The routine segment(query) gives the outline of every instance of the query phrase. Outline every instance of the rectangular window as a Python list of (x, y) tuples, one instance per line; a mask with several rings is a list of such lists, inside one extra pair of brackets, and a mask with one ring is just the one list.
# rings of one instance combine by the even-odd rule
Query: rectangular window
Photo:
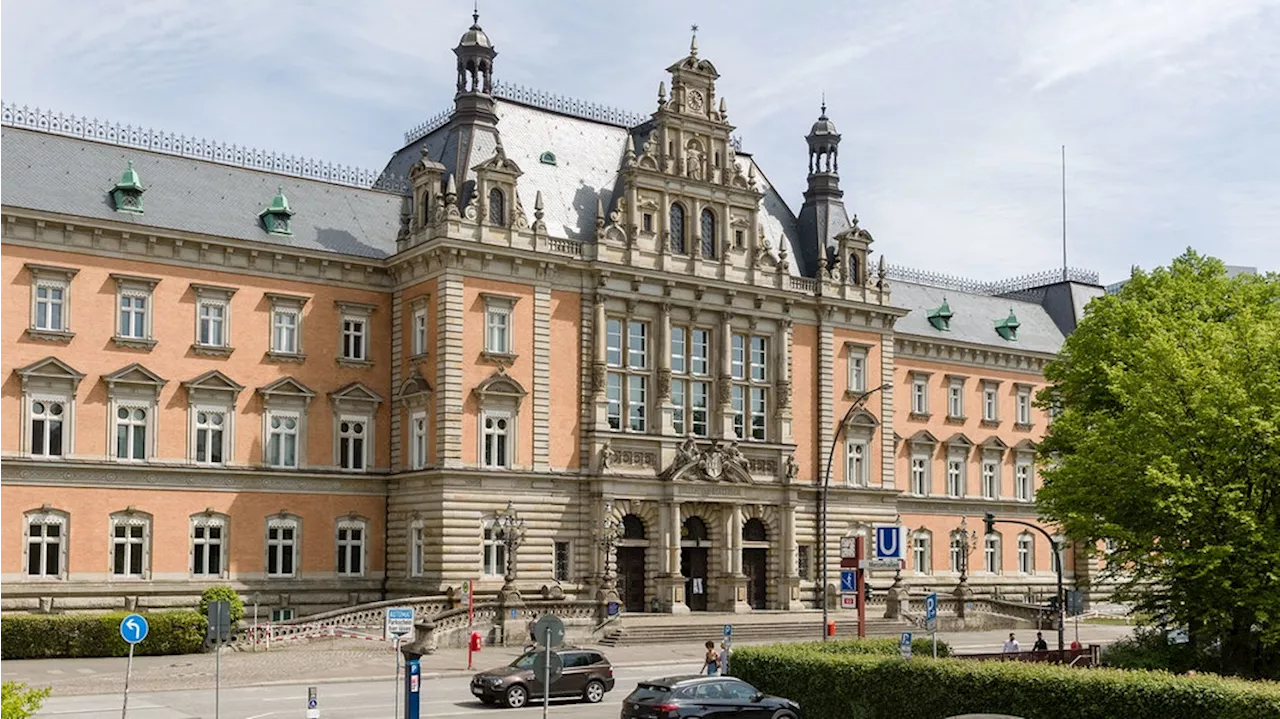
[(38, 282), (34, 290), (36, 295), (34, 325), (35, 329), (53, 331), (65, 331), (65, 307), (66, 285), (61, 283), (43, 282)]
[(709, 383), (696, 378), (707, 376), (709, 368), (709, 331), (700, 329), (693, 329), (676, 326), (671, 329), (671, 371), (676, 377), (672, 380), (673, 430), (677, 435), (690, 434), (705, 438), (709, 433)]
[(633, 432), (646, 432), (646, 388), (646, 376), (630, 375), (628, 379), (628, 386), (627, 390), (629, 429)]
[(621, 430), (623, 393), (622, 384), (622, 375), (614, 372), (609, 372), (606, 379), (607, 418), (610, 429)]
[(687, 372), (686, 355), (687, 351), (686, 344), (686, 330), (682, 327), (671, 327), (671, 371), (675, 374), (683, 374)]
[(342, 359), (356, 361), (367, 361), (367, 328), (365, 319), (357, 317), (342, 317)]
[(412, 322), (412, 346), (414, 355), (422, 355), (426, 352), (427, 342), (427, 319), (425, 308), (414, 311)]
[(742, 380), (746, 378), (746, 349), (745, 347), (746, 337), (738, 334), (733, 334), (731, 340), (731, 375), (733, 379)]
[(610, 319), (606, 323), (606, 364), (611, 367), (622, 367), (623, 343), (622, 320)]
[(644, 232), (649, 233), (653, 233), (653, 214), (645, 212), (642, 217), (642, 227)]
[(802, 544), (797, 546), (797, 567), (799, 579), (804, 580), (810, 580), (812, 577), (812, 550), (810, 546)]
[(137, 460), (144, 460), (148, 458), (148, 445), (147, 438), (148, 414), (151, 408), (138, 406), (119, 406), (116, 411), (116, 457), (120, 459)]
[(852, 486), (866, 486), (868, 482), (867, 451), (867, 446), (864, 442), (856, 441), (849, 441), (847, 445), (846, 483)]
[(929, 538), (925, 536), (918, 536), (913, 539), (913, 562), (915, 567), (915, 571), (920, 574), (926, 574), (931, 573), (931, 551)]
[(914, 378), (912, 384), (912, 401), (911, 412), (915, 414), (928, 414), (928, 407), (927, 380), (924, 378)]
[(299, 314), (295, 311), (277, 309), (272, 312), (272, 351), (281, 354), (299, 354), (298, 334)]
[(570, 543), (566, 541), (556, 541), (554, 544), (554, 578), (559, 582), (569, 582), (571, 574), (570, 565), (571, 558), (570, 547)]
[(691, 333), (690, 362), (690, 373), (697, 375), (706, 375), (708, 371), (709, 339), (709, 332), (706, 330), (694, 329)]
[(483, 418), (483, 464), (487, 467), (494, 467), (509, 468), (511, 463), (509, 433), (511, 417), (505, 414), (486, 413)]
[(352, 417), (341, 417), (339, 423), (338, 451), (340, 469), (359, 471), (363, 471), (367, 464), (368, 434), (369, 423), (367, 419)]
[(360, 576), (363, 572), (364, 538), (364, 524), (357, 522), (344, 522), (339, 524), (337, 532), (337, 573), (342, 576)]
[(199, 409), (195, 411), (195, 458), (197, 463), (206, 464), (222, 464), (224, 460), (224, 431), (226, 420), (226, 414), (222, 411)]
[(642, 322), (628, 322), (628, 368), (642, 370), (647, 369), (647, 325)]
[(294, 575), (297, 544), (297, 524), (292, 520), (274, 520), (269, 523), (267, 533), (267, 575), (273, 577), (290, 577)]
[(1023, 574), (1030, 574), (1034, 571), (1033, 560), (1033, 541), (1030, 536), (1019, 536), (1017, 553), (1018, 559), (1018, 571)]
[(144, 572), (144, 550), (146, 539), (146, 526), (144, 522), (129, 520), (118, 520), (113, 523), (112, 531), (113, 557), (113, 576), (142, 577)]
[(416, 525), (411, 528), (410, 567), (410, 575), (414, 577), (419, 577), (424, 574), (425, 554), (426, 543), (425, 542), (425, 527), (420, 525)]
[(484, 527), (482, 544), (483, 558), (483, 575), (493, 577), (502, 576), (506, 569), (506, 547), (501, 531), (490, 524)]
[(751, 380), (755, 382), (764, 382), (767, 378), (767, 341), (765, 337), (757, 336), (751, 337), (751, 354), (750, 358), (751, 366)]
[(1030, 501), (1032, 498), (1032, 478), (1031, 465), (1026, 463), (1019, 463), (1015, 469), (1015, 495), (1017, 500), (1024, 501)]
[(741, 385), (733, 385), (731, 388), (731, 404), (733, 428), (735, 436), (740, 439), (744, 438), (745, 428), (745, 396), (746, 388)]
[(962, 460), (952, 459), (948, 461), (947, 472), (947, 495), (953, 497), (960, 497), (964, 496), (965, 472), (964, 474), (965, 464)]
[(864, 392), (866, 388), (866, 373), (867, 353), (866, 349), (851, 347), (848, 351), (848, 390), (854, 392)]
[(200, 300), (198, 310), (198, 344), (210, 347), (223, 347), (227, 345), (225, 329), (227, 304), (205, 300)]
[(33, 577), (59, 578), (61, 574), (61, 563), (63, 534), (63, 522), (50, 518), (41, 520), (33, 519), (28, 526), (28, 552), (27, 575)]
[(997, 462), (991, 461), (984, 461), (982, 468), (982, 489), (983, 497), (989, 499), (994, 499), (998, 498), (999, 492), (999, 466)]
[(66, 403), (56, 400), (35, 399), (31, 401), (31, 416), (30, 451), (33, 456), (53, 457), (62, 456), (64, 452), (63, 431), (63, 423), (67, 416)]
[(750, 391), (751, 405), (751, 439), (761, 441), (766, 440), (766, 407), (767, 401), (766, 397), (767, 389), (760, 387), (752, 387)]
[(984, 540), (984, 568), (987, 573), (994, 574), (999, 573), (1001, 566), (999, 539), (993, 535), (988, 535)]
[[(607, 418), (610, 428), (616, 430), (625, 429), (632, 432), (647, 432), (647, 373), (650, 365), (648, 357), (648, 326), (645, 322), (610, 319), (606, 323), (606, 361), (608, 365), (623, 371), (609, 373), (606, 380)], [(624, 410), (627, 418), (625, 428), (622, 419)]]
[(273, 608), (271, 614), (271, 622), (281, 622), (294, 619), (295, 615), (295, 610), (292, 608)]
[(733, 429), (737, 439), (765, 440), (767, 393), (767, 341), (765, 337), (733, 334), (731, 338), (731, 377), (735, 384), (730, 388)]
[(412, 469), (423, 469), (427, 463), (427, 417), (425, 412), (418, 412), (411, 415), (411, 441), (410, 445), (411, 453), (410, 461)]
[(673, 406), (672, 422), (673, 426), (673, 432), (678, 436), (683, 436), (686, 431), (686, 427), (685, 422), (686, 412), (685, 408), (687, 399), (686, 394), (686, 380), (682, 379), (673, 379), (671, 385), (671, 399)]
[(284, 468), (298, 468), (298, 449), (300, 416), (296, 413), (268, 413), (267, 464), (273, 467)]
[(924, 457), (913, 457), (911, 461), (911, 490), (913, 494), (920, 495), (925, 495), (929, 494), (928, 460)]
[(998, 400), (997, 387), (990, 385), (984, 385), (983, 390), (983, 421), (992, 422), (998, 421)]
[(510, 337), (510, 309), (491, 306), (486, 309), (486, 351), (495, 354), (511, 354)]
[(144, 295), (132, 293), (125, 294), (121, 293), (120, 298), (118, 331), (120, 336), (133, 339), (148, 339), (147, 320), (147, 310), (148, 298)]
[(958, 379), (954, 379), (949, 383), (948, 392), (948, 414), (949, 418), (964, 418), (963, 395), (963, 381)]
[(708, 411), (709, 383), (695, 381), (690, 384), (691, 430), (694, 435), (700, 437), (708, 437)]
[(1023, 425), (1029, 425), (1032, 423), (1031, 416), (1031, 393), (1030, 389), (1020, 388), (1017, 395), (1017, 409), (1016, 411), (1017, 423)]
[(192, 529), (192, 574), (200, 576), (220, 576), (222, 572), (222, 561), (223, 527), (220, 523), (212, 523), (205, 524), (196, 524)]

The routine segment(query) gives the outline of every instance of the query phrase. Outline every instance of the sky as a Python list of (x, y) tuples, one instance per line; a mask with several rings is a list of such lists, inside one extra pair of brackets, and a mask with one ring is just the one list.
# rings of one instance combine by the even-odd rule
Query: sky
[[(1001, 279), (1062, 266), (1062, 145), (1066, 150), (1068, 264), (1098, 271), (1104, 283), (1124, 279), (1131, 268), (1165, 264), (1189, 247), (1231, 263), (1280, 271), (1280, 0), (921, 0), (814, 2), (651, 0), (624, 5), (616, 2), (480, 0), (480, 22), (498, 50), (495, 78), (646, 114), (653, 111), (666, 67), (688, 54), (691, 25), (698, 24), (699, 55), (715, 63), (730, 122), (795, 213), (799, 211), (807, 168), (805, 137), (824, 97), (841, 135), (840, 169), (846, 204), (876, 239), (872, 249), (891, 263), (985, 280)], [(3, 0), (0, 10), (0, 94), (4, 101), (378, 170), (402, 143), (404, 131), (451, 106), (455, 80), (453, 48), (471, 22), (471, 0), (272, 0), (131, 0), (126, 3)]]

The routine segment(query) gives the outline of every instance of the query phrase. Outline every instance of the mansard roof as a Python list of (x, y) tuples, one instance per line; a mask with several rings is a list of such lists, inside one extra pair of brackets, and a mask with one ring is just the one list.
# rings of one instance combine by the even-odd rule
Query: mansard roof
[[(1001, 349), (1056, 354), (1064, 341), (1063, 333), (1044, 307), (1037, 303), (899, 281), (892, 283), (892, 301), (894, 305), (909, 309), (908, 315), (897, 320), (895, 328), (899, 334), (917, 335), (932, 340), (994, 346)], [(1011, 306), (1016, 313), (1020, 323), (1017, 342), (1006, 341), (995, 331), (995, 323), (1008, 316)], [(928, 313), (946, 301), (952, 313), (948, 330), (937, 330), (928, 320)]]

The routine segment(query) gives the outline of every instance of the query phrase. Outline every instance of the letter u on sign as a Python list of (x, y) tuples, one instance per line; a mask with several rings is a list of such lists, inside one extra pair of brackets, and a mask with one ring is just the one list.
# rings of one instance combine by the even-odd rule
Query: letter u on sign
[(883, 559), (905, 559), (905, 543), (904, 538), (905, 532), (904, 528), (894, 525), (876, 527), (876, 558)]

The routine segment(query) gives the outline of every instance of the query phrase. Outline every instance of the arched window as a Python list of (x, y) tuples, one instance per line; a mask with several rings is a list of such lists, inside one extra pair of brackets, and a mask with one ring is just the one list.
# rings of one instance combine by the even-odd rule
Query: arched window
[(492, 188), (489, 193), (489, 220), (491, 224), (498, 226), (505, 226), (505, 197), (501, 189), (497, 188)]
[(931, 554), (932, 550), (931, 543), (931, 534), (926, 530), (921, 530), (916, 532), (912, 540), (912, 558), (916, 574), (932, 574)]
[(984, 567), (986, 572), (992, 574), (996, 574), (1000, 572), (1002, 568), (1001, 545), (1001, 538), (999, 534), (995, 532), (985, 535), (984, 542)]
[(1034, 538), (1028, 533), (1023, 533), (1018, 536), (1017, 543), (1017, 552), (1018, 572), (1022, 574), (1030, 574), (1035, 571), (1034, 548)]
[(484, 576), (495, 577), (504, 575), (506, 571), (506, 549), (505, 538), (502, 530), (498, 528), (493, 520), (488, 520), (483, 527), (483, 567), (482, 572)]
[(763, 542), (767, 541), (767, 530), (762, 521), (758, 518), (750, 518), (744, 524), (742, 532), (743, 541), (759, 542)]
[(704, 258), (713, 259), (716, 257), (716, 222), (714, 214), (710, 209), (703, 209), (701, 216), (701, 253)]
[(949, 571), (958, 573), (962, 570), (965, 559), (964, 555), (965, 549), (965, 539), (962, 533), (954, 532), (950, 535), (949, 554)]
[(627, 514), (622, 517), (623, 537), (624, 540), (642, 540), (646, 539), (646, 532), (643, 520), (633, 514)]
[(682, 528), (682, 539), (687, 541), (702, 542), (708, 540), (708, 532), (704, 521), (698, 517), (690, 517), (686, 519)]
[(848, 267), (848, 278), (851, 283), (857, 284), (861, 284), (860, 264), (856, 253), (851, 253), (849, 256)]
[(670, 218), (669, 227), (671, 242), (671, 252), (678, 254), (683, 254), (686, 252), (685, 241), (685, 215), (683, 207), (679, 204), (673, 203), (670, 210)]

